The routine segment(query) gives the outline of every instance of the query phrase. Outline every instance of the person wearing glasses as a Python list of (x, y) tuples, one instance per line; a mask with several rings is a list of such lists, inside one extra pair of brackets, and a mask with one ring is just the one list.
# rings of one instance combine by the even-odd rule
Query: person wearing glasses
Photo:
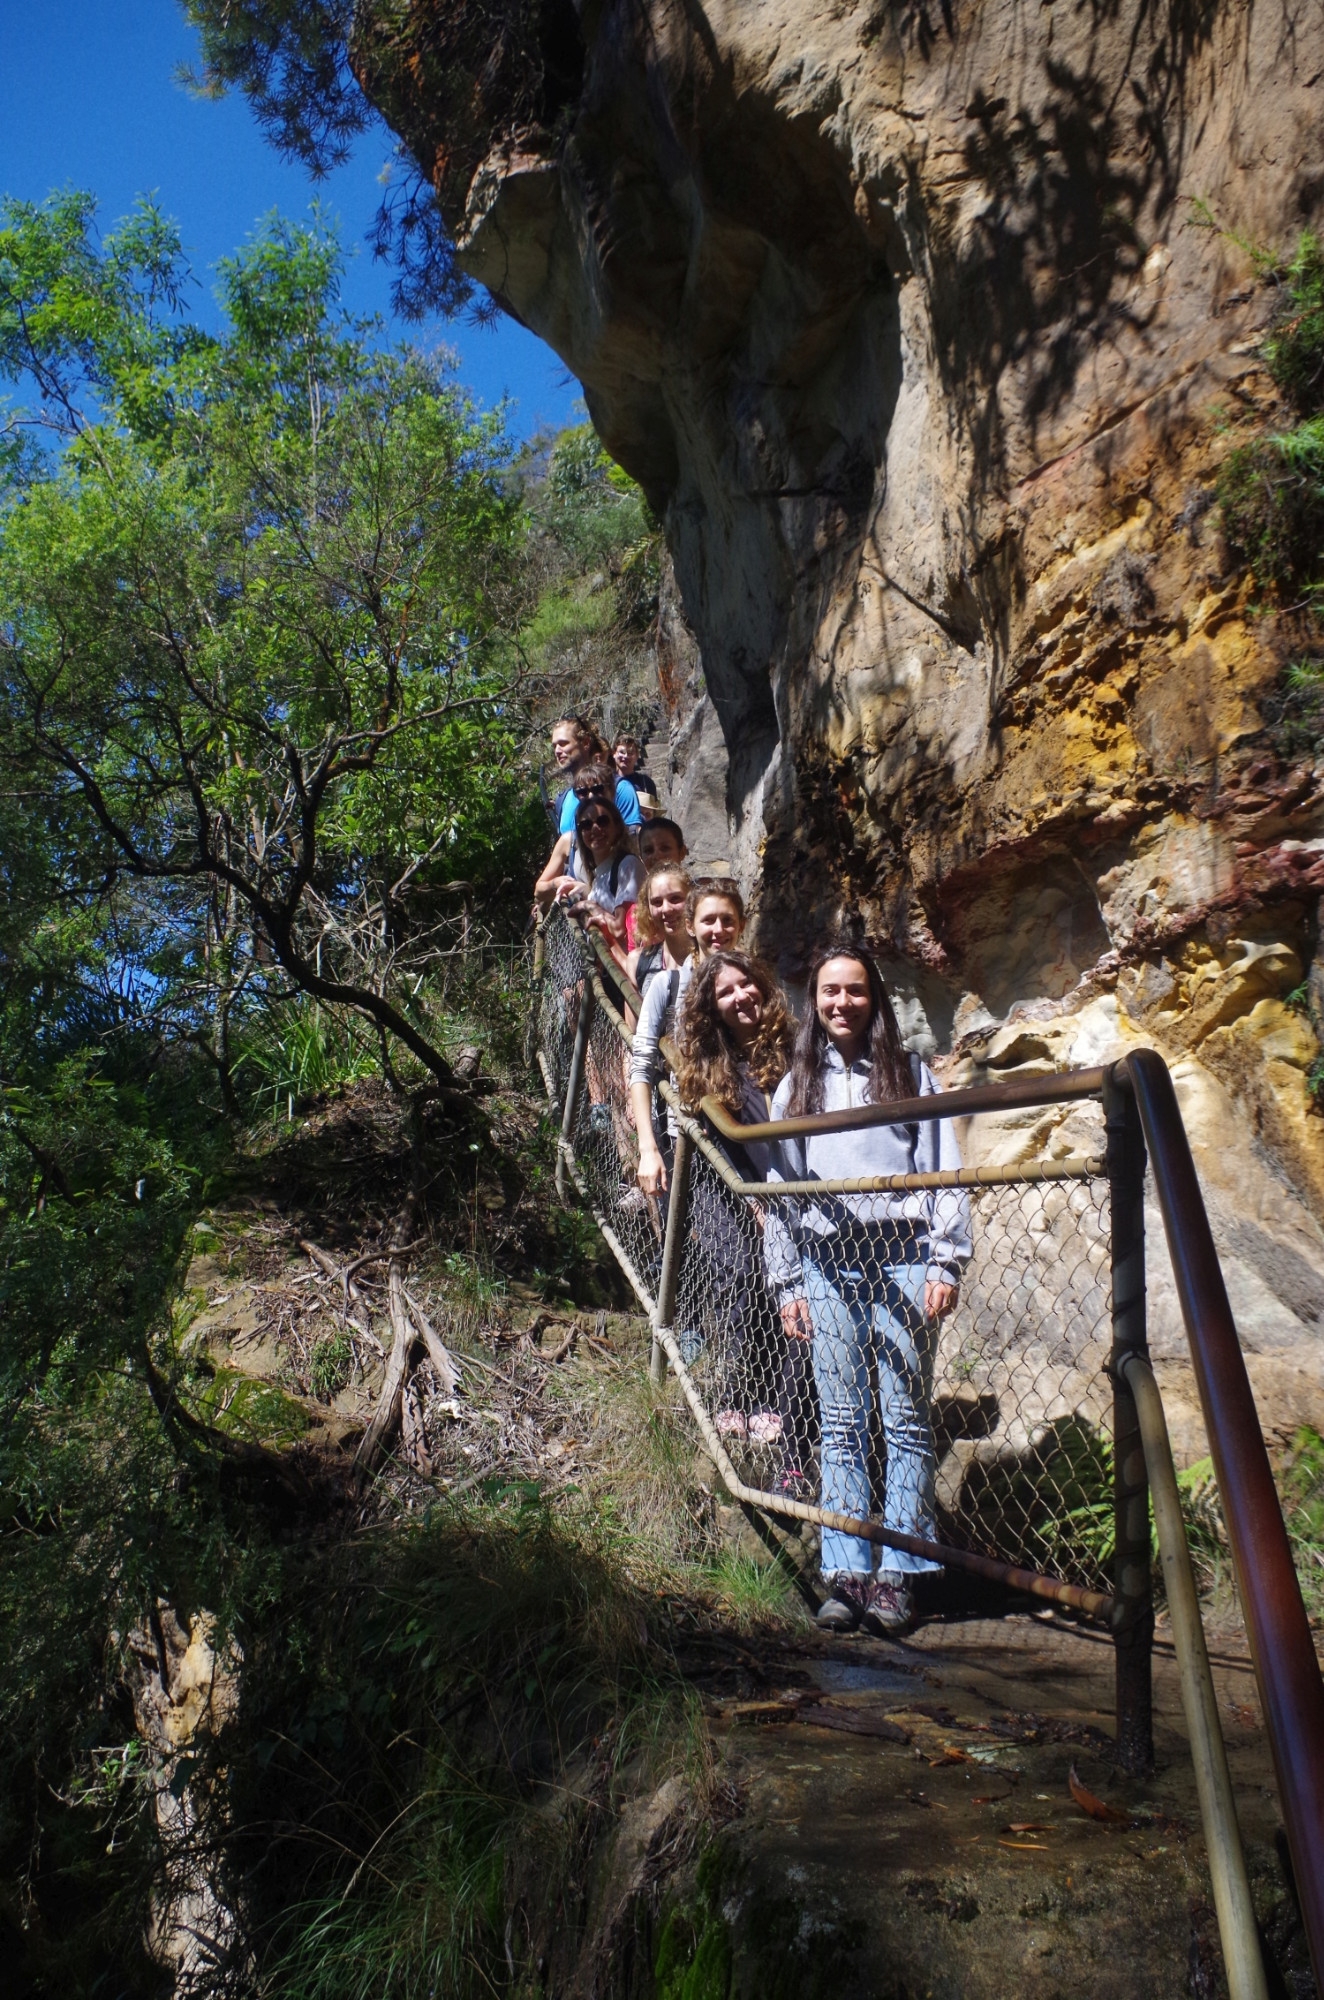
[(626, 913), (637, 901), (644, 878), (643, 865), (630, 847), (629, 831), (614, 802), (594, 791), (578, 805), (573, 838), (578, 869), (564, 872), (549, 884), (546, 870), (535, 891), (542, 908), (554, 903), (564, 905), (570, 915), (590, 928), (601, 929), (608, 942), (621, 950), (626, 942)]
[[(545, 910), (553, 901), (566, 899), (557, 895), (558, 886), (568, 878), (588, 890), (592, 883), (592, 870), (578, 837), (576, 817), (586, 803), (610, 804), (628, 830), (631, 825), (612, 796), (614, 777), (607, 765), (595, 763), (583, 766), (574, 776), (567, 796), (573, 808), (569, 825), (560, 833), (547, 863), (534, 888), (535, 904)], [(640, 881), (645, 870), (641, 865)]]

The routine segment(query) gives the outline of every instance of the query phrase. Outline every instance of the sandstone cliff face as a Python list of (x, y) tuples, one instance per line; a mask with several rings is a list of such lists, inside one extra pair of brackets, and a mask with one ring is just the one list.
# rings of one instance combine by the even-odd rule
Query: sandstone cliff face
[(580, 379), (597, 429), (664, 515), (679, 596), (662, 637), (663, 690), (671, 705), (677, 795), (754, 891), (761, 942), (794, 978), (811, 944), (844, 917), (884, 947), (917, 1037), (968, 1075), (1012, 1067), (1002, 1023), (1040, 1021), (1050, 1042), (1025, 1060), (1063, 1062), (1082, 1038), (1106, 1055), (1142, 1038), (1180, 1062), (1191, 1111), (1283, 1255), (1261, 1243), (1251, 1262), (1299, 1330), (1319, 1323), (1324, 1291), (1283, 1303), (1287, 1250), (1324, 1272), (1324, 1132), (1305, 1087), (1316, 1038), (1283, 997), (1307, 977), (1324, 879), (1324, 771), (1279, 757), (1264, 726), (1262, 699), (1309, 639), (1296, 614), (1261, 611), (1222, 550), (1211, 486), (1225, 451), (1273, 414), (1273, 388), (1256, 355), (1270, 302), (1237, 240), (1284, 246), (1324, 205), (1324, 14), (1276, 0), (834, 0), (807, 9), (781, 0), (589, 0), (577, 17), (543, 8), (543, 99), (476, 84), (465, 157), (437, 145), (416, 63), (404, 88), (398, 50), (426, 47), (435, 3), (398, 10), (396, 70), (362, 71), (433, 177), (468, 271), (551, 345)]

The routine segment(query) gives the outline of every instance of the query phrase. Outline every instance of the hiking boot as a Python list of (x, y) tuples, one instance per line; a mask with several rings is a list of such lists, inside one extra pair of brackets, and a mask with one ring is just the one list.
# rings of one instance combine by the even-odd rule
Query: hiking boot
[(816, 1624), (820, 1630), (843, 1633), (852, 1632), (859, 1626), (869, 1599), (869, 1578), (839, 1571), (834, 1577), (825, 1579), (829, 1593), (816, 1616)]
[(726, 1437), (743, 1437), (747, 1435), (748, 1426), (745, 1414), (731, 1407), (718, 1412), (714, 1421), (718, 1435)]
[(750, 1417), (748, 1425), (748, 1435), (752, 1442), (764, 1444), (773, 1442), (781, 1436), (782, 1428), (782, 1419), (776, 1412), (761, 1410)]
[(864, 1628), (877, 1637), (898, 1637), (909, 1631), (914, 1623), (913, 1595), (910, 1585), (903, 1579), (886, 1579), (880, 1576), (871, 1583), (863, 1613)]

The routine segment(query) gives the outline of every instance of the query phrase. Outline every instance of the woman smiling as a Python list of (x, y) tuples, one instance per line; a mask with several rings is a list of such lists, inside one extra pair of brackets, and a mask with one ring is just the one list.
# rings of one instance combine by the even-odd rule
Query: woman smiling
[[(860, 1519), (870, 1513), (869, 1427), (876, 1394), (887, 1455), (882, 1524), (907, 1536), (935, 1540), (935, 1464), (930, 1402), (939, 1320), (956, 1306), (961, 1272), (971, 1252), (968, 1196), (957, 1189), (824, 1194), (788, 1200), (770, 1209), (765, 1238), (766, 1265), (789, 1339), (810, 1344), (821, 1409), (822, 1507)], [(773, 1120), (926, 1096), (939, 1088), (928, 1068), (905, 1050), (881, 973), (870, 955), (853, 946), (822, 952), (810, 970), (807, 1012), (798, 1034), (790, 1074), (775, 1093)], [(955, 1137), (947, 1121), (931, 1120), (785, 1139), (775, 1147), (769, 1179), (844, 1181), (931, 1173), (961, 1166)], [(819, 1614), (820, 1625), (848, 1630), (861, 1623), (879, 1634), (902, 1632), (913, 1622), (912, 1578), (939, 1565), (903, 1550), (885, 1548), (877, 1578), (868, 1541), (825, 1527), (820, 1562), (830, 1593)]]
[[(704, 1284), (711, 1295), (725, 1363), (717, 1393), (719, 1433), (763, 1444), (782, 1441), (780, 1491), (806, 1498), (813, 1393), (804, 1342), (786, 1339), (764, 1276), (759, 1238), (749, 1229), (747, 1206), (705, 1171), (692, 1184), (691, 1230), (708, 1267)], [(769, 1095), (788, 1069), (795, 1027), (773, 972), (763, 962), (734, 950), (711, 955), (693, 981), (678, 1037), (678, 1089), (686, 1108), (697, 1115), (704, 1098), (715, 1099), (742, 1124), (767, 1122)], [(746, 1181), (766, 1180), (772, 1148), (765, 1143), (743, 1143), (713, 1134), (735, 1170)], [(754, 1206), (755, 1222), (761, 1230), (764, 1210)]]

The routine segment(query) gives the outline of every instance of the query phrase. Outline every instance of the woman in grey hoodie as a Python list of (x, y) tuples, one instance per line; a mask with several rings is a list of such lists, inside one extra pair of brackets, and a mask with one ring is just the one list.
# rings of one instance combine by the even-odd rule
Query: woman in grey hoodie
[[(766, 1267), (788, 1338), (810, 1341), (821, 1412), (821, 1505), (858, 1519), (870, 1515), (869, 1428), (876, 1388), (887, 1455), (882, 1525), (908, 1535), (934, 1540), (935, 1459), (930, 1404), (938, 1322), (955, 1307), (963, 1266), (971, 1254), (968, 1196), (946, 1189), (790, 1197), (769, 1207), (764, 1242)], [(921, 1097), (939, 1089), (930, 1071), (904, 1048), (882, 976), (872, 958), (850, 946), (821, 953), (810, 970), (807, 1009), (795, 1043), (792, 1068), (773, 1097), (772, 1120)], [(962, 1164), (949, 1123), (934, 1120), (788, 1138), (774, 1147), (768, 1179), (837, 1181), (936, 1172)], [(876, 1579), (870, 1542), (825, 1528), (820, 1562), (830, 1594), (818, 1617), (828, 1628), (902, 1632), (913, 1622), (912, 1576), (940, 1565), (902, 1550), (884, 1548)]]

